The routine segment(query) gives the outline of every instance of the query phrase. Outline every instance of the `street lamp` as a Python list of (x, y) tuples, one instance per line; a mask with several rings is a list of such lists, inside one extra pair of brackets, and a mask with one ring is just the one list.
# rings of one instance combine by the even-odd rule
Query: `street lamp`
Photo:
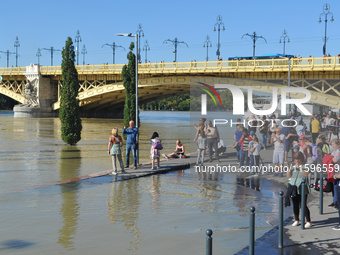
[(79, 65), (79, 43), (82, 42), (82, 41), (79, 30), (77, 30), (77, 35), (75, 37), (75, 41), (77, 44), (76, 50), (77, 60), (77, 65)]
[(40, 57), (42, 56), (40, 48), (38, 48), (36, 55), (38, 58), (38, 64), (40, 67)]
[(332, 17), (330, 21), (332, 22), (334, 21), (333, 14), (333, 13), (329, 11), (330, 7), (330, 5), (326, 3), (323, 7), (323, 13), (321, 13), (319, 17), (319, 21), (317, 22), (321, 23), (322, 22), (321, 17), (324, 16), (325, 16), (325, 35), (324, 39), (323, 54), (324, 55), (326, 54), (326, 50), (327, 34), (327, 20), (328, 22), (327, 17), (328, 15), (332, 15)]
[(141, 37), (144, 37), (144, 30), (143, 32), (142, 27), (140, 23), (138, 26), (138, 31), (137, 29), (136, 34), (138, 34), (139, 47), (138, 50), (138, 63), (141, 63), (141, 58), (140, 54), (141, 50), (140, 47), (141, 41)]
[(283, 55), (285, 55), (285, 49), (286, 37), (287, 39), (287, 43), (290, 43), (290, 40), (287, 34), (285, 28), (282, 35), (280, 38), (279, 44), (280, 43), (284, 42), (283, 43)]
[(87, 54), (87, 52), (86, 48), (84, 43), (83, 48), (81, 52), (81, 53), (83, 56), (83, 65), (85, 65), (85, 54)]
[(203, 47), (206, 47), (207, 48), (207, 52), (206, 61), (208, 61), (208, 51), (209, 47), (212, 47), (212, 45), (208, 34), (206, 37), (206, 41), (204, 43)]
[(214, 31), (213, 29), (214, 33), (216, 31), (216, 27), (217, 27), (218, 35), (218, 41), (216, 54), (218, 57), (219, 60), (220, 58), (220, 29), (221, 31), (220, 27), (223, 26), (222, 30), (225, 31), (225, 27), (223, 21), (222, 23), (222, 18), (220, 14), (217, 18), (217, 22), (214, 26)]
[[(135, 37), (136, 47), (135, 46), (136, 52), (135, 59), (136, 57), (135, 64), (135, 73), (136, 77), (135, 78), (136, 82), (135, 83), (136, 89), (135, 87), (136, 93), (136, 110), (136, 120), (135, 122), (137, 127), (139, 126), (138, 119), (138, 53), (139, 55), (138, 48), (138, 36), (139, 35), (130, 33), (128, 34), (123, 33), (119, 34), (115, 34), (118, 36), (131, 37)], [(139, 164), (139, 147), (136, 151), (137, 163), (138, 166)], [(139, 136), (138, 138), (138, 134), (136, 137), (137, 143), (138, 145)]]
[(147, 63), (147, 52), (150, 51), (150, 46), (149, 48), (148, 42), (149, 41), (145, 40), (145, 43), (143, 47), (143, 51), (145, 51), (145, 63)]
[(260, 36), (256, 35), (256, 33), (254, 30), (253, 34), (248, 34), (248, 33), (243, 35), (241, 39), (243, 39), (244, 36), (248, 36), (252, 38), (253, 42), (253, 56), (255, 56), (255, 48), (256, 40), (260, 38), (263, 39), (265, 39), (263, 40), (267, 43), (266, 39), (262, 36)]
[(9, 52), (9, 50), (5, 51), (7, 52), (1, 51), (0, 52), (1, 53), (2, 53), (6, 54), (7, 58), (7, 67), (9, 67), (9, 55), (11, 54), (15, 54), (17, 53)]
[(16, 36), (16, 39), (14, 43), (14, 47), (16, 48), (16, 67), (18, 67), (18, 47), (20, 47), (20, 42), (19, 44), (18, 36)]
[(102, 47), (105, 46), (110, 46), (112, 48), (113, 52), (113, 64), (115, 64), (115, 51), (117, 47), (120, 47), (124, 49), (125, 52), (125, 48), (122, 46), (116, 45), (114, 41), (112, 44), (107, 44), (107, 43), (102, 45)]

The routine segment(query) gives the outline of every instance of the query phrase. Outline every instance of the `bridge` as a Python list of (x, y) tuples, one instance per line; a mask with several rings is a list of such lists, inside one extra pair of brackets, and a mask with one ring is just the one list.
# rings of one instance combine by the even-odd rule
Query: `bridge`
[[(188, 62), (154, 63), (138, 64), (139, 82), (139, 103), (142, 104), (149, 101), (190, 92), (190, 84), (195, 85), (196, 80), (204, 81), (209, 84), (219, 83), (236, 85), (241, 88), (253, 87), (254, 90), (265, 92), (272, 92), (272, 87), (287, 87), (289, 68), (291, 80), (290, 86), (309, 89), (312, 95), (311, 101), (316, 103), (335, 108), (340, 108), (340, 57), (323, 57), (319, 58), (292, 58), (289, 66), (288, 59), (235, 60), (229, 61)], [(58, 110), (60, 105), (60, 90), (62, 86), (62, 72), (60, 66), (45, 66), (31, 65), (27, 67), (20, 67), (0, 68), (2, 79), (0, 83), (0, 93), (12, 98), (23, 104), (29, 103), (30, 99), (25, 92), (28, 82), (36, 81), (31, 87), (35, 87), (38, 107), (49, 108), (52, 112)], [(92, 65), (76, 66), (79, 76), (80, 88), (79, 93), (80, 107), (83, 112), (115, 110), (122, 108), (125, 97), (121, 74), (124, 64), (108, 65)], [(300, 95), (290, 95), (294, 98)]]

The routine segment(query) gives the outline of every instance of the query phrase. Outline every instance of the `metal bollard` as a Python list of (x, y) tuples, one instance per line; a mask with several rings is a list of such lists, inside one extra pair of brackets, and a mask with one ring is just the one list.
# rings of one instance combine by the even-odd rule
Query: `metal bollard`
[(279, 233), (278, 248), (283, 248), (283, 227), (284, 209), (284, 201), (283, 199), (284, 193), (285, 192), (281, 191), (279, 193)]
[(305, 177), (302, 181), (301, 186), (301, 227), (302, 231), (304, 229), (305, 221), (305, 203), (306, 205), (305, 196), (305, 184), (306, 182)]
[(206, 232), (207, 237), (206, 238), (206, 255), (212, 255), (212, 237), (213, 231), (210, 229), (209, 228)]
[(250, 215), (250, 219), (249, 236), (249, 255), (254, 255), (255, 239), (255, 207), (251, 206), (250, 209), (251, 214)]
[(319, 214), (322, 215), (323, 213), (323, 171), (322, 173), (323, 168), (320, 172), (320, 177), (319, 182), (320, 186), (319, 195)]

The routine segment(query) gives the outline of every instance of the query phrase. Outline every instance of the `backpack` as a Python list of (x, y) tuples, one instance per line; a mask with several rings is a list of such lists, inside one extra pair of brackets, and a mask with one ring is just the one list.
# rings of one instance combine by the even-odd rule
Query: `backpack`
[(157, 139), (155, 143), (154, 143), (152, 147), (153, 149), (162, 150), (163, 148), (162, 143), (161, 145), (161, 140)]
[(326, 156), (324, 155), (329, 155), (330, 153), (330, 149), (328, 144), (326, 143), (321, 143), (320, 142), (319, 147), (322, 148), (322, 157)]

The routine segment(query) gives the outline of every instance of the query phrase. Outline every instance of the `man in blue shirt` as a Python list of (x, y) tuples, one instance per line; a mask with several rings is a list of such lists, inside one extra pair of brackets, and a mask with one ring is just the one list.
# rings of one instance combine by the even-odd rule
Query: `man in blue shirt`
[(129, 166), (129, 161), (130, 151), (132, 150), (133, 159), (134, 163), (134, 169), (137, 169), (137, 156), (136, 152), (137, 148), (137, 143), (138, 127), (135, 127), (135, 125), (134, 121), (131, 120), (129, 123), (130, 127), (129, 125), (128, 129), (125, 125), (122, 133), (127, 135), (126, 148), (126, 166), (124, 167), (128, 168)]

